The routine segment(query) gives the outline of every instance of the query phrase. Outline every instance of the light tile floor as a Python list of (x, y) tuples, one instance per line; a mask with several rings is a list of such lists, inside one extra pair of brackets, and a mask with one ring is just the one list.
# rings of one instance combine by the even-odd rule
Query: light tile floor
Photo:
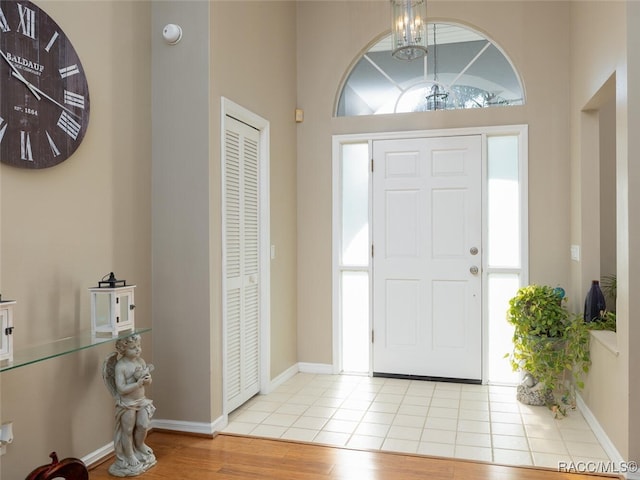
[(223, 432), (317, 443), (357, 449), (378, 450), (478, 460), (501, 464), (539, 466), (557, 469), (560, 462), (608, 462), (609, 458), (579, 411), (573, 409), (564, 419), (555, 419), (548, 408), (523, 405), (516, 400), (515, 387), (475, 385), (344, 375), (320, 375), (299, 373), (267, 395), (258, 395), (232, 413)]

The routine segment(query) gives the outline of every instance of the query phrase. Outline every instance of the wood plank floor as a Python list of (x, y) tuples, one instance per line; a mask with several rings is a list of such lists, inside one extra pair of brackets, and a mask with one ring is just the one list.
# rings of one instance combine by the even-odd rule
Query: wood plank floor
[[(226, 435), (218, 435), (214, 439), (155, 431), (150, 434), (147, 443), (153, 448), (159, 463), (139, 478), (146, 480), (268, 479), (313, 480), (497, 480), (594, 480), (617, 477), (559, 472), (549, 470), (503, 466), (459, 460), (346, 449), (292, 442)], [(113, 479), (107, 471), (114, 459), (110, 459), (90, 470), (90, 480)]]

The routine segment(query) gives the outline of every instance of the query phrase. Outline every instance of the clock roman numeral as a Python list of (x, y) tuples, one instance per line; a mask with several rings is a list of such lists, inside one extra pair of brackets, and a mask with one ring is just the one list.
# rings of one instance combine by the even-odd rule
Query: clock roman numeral
[(66, 78), (66, 77), (80, 73), (78, 66), (76, 64), (60, 69), (59, 70), (59, 71), (61, 78)]
[(45, 131), (49, 144), (50, 148), (55, 158), (56, 157), (60, 155), (60, 151), (59, 150), (55, 144), (48, 131)]
[(4, 13), (0, 7), (0, 29), (2, 32), (6, 32), (10, 31), (10, 28), (7, 21), (5, 16)]
[(19, 14), (20, 22), (18, 26), (18, 30), (26, 36), (27, 36), (35, 40), (36, 36), (36, 28), (35, 11), (26, 7), (24, 7), (18, 3), (17, 5)]
[(77, 122), (65, 111), (63, 111), (56, 125), (60, 128), (72, 138), (76, 140), (79, 133), (81, 129), (81, 125)]
[(48, 53), (59, 36), (59, 32), (55, 31), (45, 48), (45, 51)]
[(0, 117), (0, 141), (1, 143), (3, 139), (8, 125), (2, 117)]
[(78, 107), (84, 109), (85, 101), (84, 96), (65, 90), (64, 93), (64, 103), (73, 106)]
[(21, 148), (21, 159), (28, 161), (33, 161), (32, 151), (29, 132), (22, 131), (20, 132)]

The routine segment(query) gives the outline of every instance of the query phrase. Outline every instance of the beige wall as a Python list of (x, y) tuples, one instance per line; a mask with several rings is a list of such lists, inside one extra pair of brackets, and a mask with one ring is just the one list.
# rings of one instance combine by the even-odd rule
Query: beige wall
[[(221, 224), (220, 130), (221, 96), (226, 97), (270, 122), (270, 243), (275, 246), (276, 256), (271, 263), (271, 347), (270, 369), (272, 378), (296, 364), (296, 205), (295, 44), (295, 4), (291, 2), (153, 2), (152, 40), (153, 54), (153, 214), (154, 348), (157, 367), (154, 384), (158, 410), (155, 417), (167, 422), (192, 422), (208, 425), (222, 415)], [(184, 33), (182, 41), (174, 46), (165, 46), (159, 34), (166, 23), (180, 23)]]
[[(598, 121), (600, 128), (599, 142), (600, 146), (599, 152), (600, 156), (599, 173), (600, 221), (600, 268), (601, 276), (612, 274), (616, 271), (616, 131), (615, 88), (614, 95), (598, 110)], [(607, 298), (607, 307), (611, 310), (615, 310), (615, 305), (609, 305), (614, 301)]]
[[(618, 171), (617, 258), (619, 286), (619, 358), (611, 360), (611, 353), (599, 344), (594, 347), (594, 367), (583, 396), (623, 457), (637, 460), (640, 438), (634, 438), (640, 416), (632, 406), (639, 393), (628, 386), (639, 362), (632, 359), (639, 332), (629, 325), (629, 312), (638, 311), (637, 300), (630, 295), (631, 284), (640, 282), (630, 265), (639, 265), (631, 245), (637, 245), (640, 227), (630, 213), (638, 203), (630, 184), (640, 178), (630, 172), (638, 166), (627, 161), (627, 128), (633, 117), (627, 111), (626, 46), (637, 29), (625, 29), (639, 15), (635, 2), (433, 2), (429, 4), (431, 19), (457, 21), (486, 33), (506, 51), (523, 78), (527, 97), (527, 106), (506, 109), (408, 114), (394, 117), (332, 118), (334, 100), (345, 72), (367, 45), (389, 28), (386, 2), (302, 2), (299, 7), (298, 91), (299, 105), (305, 109), (305, 123), (300, 126), (298, 138), (299, 271), (299, 361), (332, 364), (331, 337), (331, 168), (331, 134), (527, 123), (529, 127), (529, 177), (530, 281), (563, 285), (567, 289), (572, 309), (580, 311), (589, 281), (600, 276), (600, 241), (599, 230), (599, 204), (598, 113), (588, 104), (614, 72), (618, 91), (616, 121)], [(569, 245), (582, 245), (582, 263), (569, 261)], [(588, 139), (597, 141), (584, 146), (580, 141), (579, 132)], [(539, 35), (539, 25), (545, 24), (545, 35)], [(608, 101), (604, 90), (601, 101)]]
[(617, 326), (614, 347), (620, 353), (616, 355), (592, 338), (593, 365), (587, 379), (583, 398), (600, 423), (620, 454), (627, 460), (636, 460), (640, 455), (640, 440), (636, 434), (640, 420), (637, 410), (640, 393), (635, 385), (639, 364), (635, 346), (640, 338), (640, 330), (633, 318), (640, 307), (640, 300), (632, 293), (640, 287), (637, 270), (639, 259), (636, 252), (640, 234), (636, 211), (640, 201), (637, 193), (638, 165), (628, 159), (637, 157), (640, 146), (629, 132), (637, 131), (639, 126), (637, 115), (638, 97), (626, 87), (637, 83), (640, 67), (636, 52), (627, 45), (637, 45), (638, 35), (635, 31), (640, 11), (632, 2), (573, 2), (572, 7), (572, 44), (573, 48), (571, 85), (572, 205), (572, 243), (583, 245), (581, 263), (572, 262), (573, 289), (585, 292), (591, 280), (609, 272), (601, 272), (600, 235), (596, 233), (600, 224), (597, 214), (600, 203), (599, 195), (591, 190), (600, 182), (593, 172), (599, 165), (598, 153), (604, 148), (612, 149), (602, 137), (613, 125), (605, 123), (611, 107), (610, 102), (615, 103), (616, 199), (616, 258), (618, 283)]
[[(0, 290), (4, 297), (17, 300), (14, 340), (17, 348), (61, 338), (90, 328), (89, 295), (87, 289), (111, 271), (137, 286), (135, 294), (137, 324), (151, 325), (150, 202), (150, 109), (149, 4), (142, 2), (102, 2), (48, 1), (38, 3), (67, 33), (79, 55), (87, 76), (91, 98), (91, 118), (84, 141), (73, 156), (58, 166), (36, 171), (0, 166), (1, 242)], [(13, 421), (15, 440), (1, 459), (0, 477), (8, 479), (24, 478), (33, 467), (49, 462), (49, 453), (55, 449), (61, 456), (84, 455), (107, 444), (112, 438), (113, 402), (101, 379), (101, 363), (113, 346), (104, 346), (2, 373), (1, 421)], [(145, 357), (152, 357), (151, 342), (146, 334), (143, 345)]]
[[(53, 340), (89, 328), (88, 288), (110, 271), (136, 284), (137, 323), (155, 328), (144, 339), (144, 357), (157, 365), (151, 395), (158, 409), (156, 419), (209, 425), (222, 414), (222, 383), (220, 285), (220, 144), (218, 132), (221, 94), (271, 121), (271, 242), (277, 250), (271, 265), (271, 374), (273, 378), (297, 362), (296, 287), (296, 135), (295, 4), (291, 2), (114, 2), (51, 2), (44, 6), (71, 37), (87, 72), (91, 94), (91, 124), (81, 148), (67, 162), (46, 171), (24, 171), (0, 165), (1, 293), (18, 301), (16, 347)], [(113, 403), (101, 379), (101, 362), (112, 347), (107, 345), (1, 374), (2, 421), (14, 421), (15, 441), (0, 461), (2, 478), (21, 478), (32, 468), (47, 461), (53, 448), (62, 456), (84, 456), (110, 443), (113, 431)], [(161, 40), (162, 26), (170, 22), (182, 24), (185, 38), (171, 48)], [(246, 25), (248, 34), (237, 40), (238, 24)]]
[[(275, 377), (297, 361), (296, 330), (296, 127), (293, 115), (295, 107), (295, 3), (284, 3), (120, 2), (47, 2), (46, 9), (71, 36), (88, 75), (92, 101), (91, 124), (82, 146), (69, 161), (45, 171), (24, 171), (0, 166), (1, 214), (2, 293), (18, 300), (16, 343), (19, 347), (71, 335), (89, 327), (88, 289), (110, 270), (136, 284), (137, 324), (150, 326), (153, 311), (153, 333), (144, 337), (144, 357), (157, 365), (151, 394), (158, 409), (157, 418), (208, 425), (221, 415), (220, 232), (219, 134), (220, 96), (224, 95), (271, 121), (271, 242), (277, 249), (271, 268), (271, 374)], [(100, 376), (101, 361), (112, 348), (104, 346), (2, 374), (2, 421), (14, 421), (15, 440), (2, 460), (2, 477), (19, 478), (36, 465), (48, 462), (48, 453), (55, 448), (61, 456), (84, 456), (109, 443), (113, 430), (113, 404)], [(185, 36), (180, 44), (169, 48), (161, 39), (162, 26), (170, 22), (182, 24)], [(248, 27), (250, 48), (235, 38), (238, 23)]]
[[(331, 289), (331, 138), (332, 134), (432, 129), (492, 125), (529, 124), (530, 281), (569, 286), (569, 225), (566, 219), (569, 203), (568, 87), (569, 75), (569, 4), (564, 2), (459, 2), (433, 1), (429, 3), (429, 17), (433, 20), (452, 21), (467, 25), (487, 34), (504, 49), (523, 78), (527, 99), (526, 106), (466, 111), (431, 112), (391, 116), (332, 118), (335, 99), (345, 72), (367, 45), (389, 30), (389, 7), (387, 2), (340, 2), (306, 1), (298, 5), (298, 103), (305, 111), (305, 121), (298, 129), (298, 275), (299, 361), (326, 364), (332, 364)], [(544, 35), (539, 35), (541, 23), (546, 26)]]
[[(296, 106), (296, 7), (294, 2), (287, 1), (251, 2), (214, 1), (212, 11), (212, 90), (213, 94), (212, 115), (213, 132), (219, 131), (220, 100), (222, 96), (246, 108), (270, 122), (270, 242), (275, 248), (275, 257), (271, 262), (271, 377), (273, 378), (297, 362), (296, 271), (297, 258), (296, 191), (296, 126), (294, 113)], [(211, 139), (215, 144), (213, 164), (219, 166), (219, 138), (214, 135)], [(242, 41), (237, 39), (238, 25), (243, 25)], [(219, 169), (216, 167), (215, 182), (219, 185)]]
[[(157, 365), (152, 394), (161, 419), (209, 424), (221, 415), (220, 206), (220, 96), (225, 96), (271, 121), (271, 243), (277, 247), (271, 266), (271, 374), (273, 378), (297, 362), (331, 363), (331, 138), (333, 134), (515, 124), (529, 124), (530, 236), (530, 281), (567, 285), (571, 298), (583, 299), (582, 268), (569, 262), (568, 244), (581, 242), (579, 152), (580, 111), (612, 72), (617, 71), (616, 118), (617, 139), (619, 319), (617, 377), (624, 398), (604, 398), (599, 380), (590, 378), (586, 402), (621, 412), (615, 419), (603, 414), (604, 425), (620, 452), (632, 459), (640, 457), (640, 413), (630, 407), (640, 402), (640, 383), (627, 387), (640, 363), (630, 345), (640, 342), (640, 332), (629, 322), (630, 312), (640, 311), (640, 297), (629, 295), (640, 288), (637, 269), (640, 259), (630, 246), (640, 244), (640, 222), (629, 213), (640, 203), (640, 166), (626, 160), (640, 153), (640, 138), (627, 138), (626, 132), (640, 130), (640, 93), (626, 91), (627, 76), (640, 85), (639, 59), (626, 63), (624, 44), (640, 45), (640, 33), (623, 26), (640, 20), (640, 7), (631, 2), (452, 2), (435, 0), (429, 4), (432, 19), (458, 21), (486, 33), (505, 49), (524, 79), (528, 102), (524, 107), (458, 112), (436, 112), (372, 118), (332, 118), (333, 106), (344, 73), (367, 44), (388, 30), (388, 2), (243, 2), (47, 1), (45, 7), (71, 37), (88, 75), (92, 101), (90, 126), (82, 146), (69, 160), (49, 170), (27, 172), (0, 165), (0, 292), (18, 300), (16, 339), (18, 346), (70, 335), (88, 325), (88, 289), (108, 270), (136, 283), (137, 322), (155, 329), (145, 337), (144, 357)], [(111, 441), (113, 405), (100, 377), (100, 366), (110, 347), (93, 349), (1, 374), (1, 421), (13, 420), (16, 439), (0, 462), (2, 478), (21, 478), (33, 467), (45, 462), (54, 447), (61, 456), (84, 456)], [(163, 24), (180, 23), (186, 32), (182, 43), (167, 47), (159, 36)], [(292, 118), (295, 106), (305, 109), (305, 122), (296, 126)], [(246, 25), (245, 34), (239, 38), (237, 24)], [(593, 372), (605, 371), (600, 362)]]
[[(622, 258), (618, 258), (618, 273), (625, 283), (621, 301), (628, 323), (627, 336), (622, 338), (629, 352), (628, 364), (629, 406), (629, 449), (627, 458), (635, 460), (640, 457), (640, 385), (638, 381), (640, 364), (640, 351), (637, 347), (640, 342), (640, 325), (637, 320), (640, 309), (640, 297), (637, 293), (640, 289), (640, 251), (637, 247), (640, 243), (640, 216), (636, 214), (640, 204), (640, 164), (637, 160), (640, 156), (640, 136), (636, 134), (640, 129), (640, 93), (637, 88), (627, 88), (626, 93), (627, 104), (620, 111), (627, 119), (626, 131), (620, 132), (621, 142), (626, 137), (628, 146), (617, 157), (619, 169), (626, 169), (626, 178), (618, 181), (618, 201), (623, 203), (618, 208), (618, 218), (626, 215), (627, 221), (621, 220), (617, 235), (623, 235), (623, 240), (618, 240), (618, 251), (623, 250)], [(640, 6), (639, 2), (627, 1), (626, 5), (627, 85), (635, 86), (640, 84), (640, 53), (637, 48), (640, 43), (640, 31), (637, 27), (640, 23)], [(624, 236), (625, 224), (629, 232)]]

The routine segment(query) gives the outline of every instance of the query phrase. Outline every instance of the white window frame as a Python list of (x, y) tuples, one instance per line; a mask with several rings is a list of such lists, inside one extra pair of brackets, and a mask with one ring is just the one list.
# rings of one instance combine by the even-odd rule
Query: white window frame
[[(335, 374), (342, 373), (342, 363), (341, 275), (342, 271), (355, 271), (352, 267), (341, 265), (340, 256), (342, 249), (342, 220), (341, 157), (342, 145), (356, 143), (368, 143), (370, 159), (372, 154), (372, 142), (379, 140), (440, 137), (467, 135), (482, 135), (482, 236), (483, 246), (487, 245), (488, 237), (486, 217), (488, 204), (487, 195), (487, 138), (491, 136), (501, 136), (518, 135), (519, 157), (520, 225), (520, 268), (489, 268), (487, 264), (487, 255), (483, 255), (482, 276), (483, 285), (482, 312), (483, 384), (488, 378), (488, 316), (487, 285), (488, 275), (492, 273), (518, 273), (521, 285), (527, 285), (529, 276), (528, 209), (528, 125), (508, 125), (450, 129), (334, 135), (332, 139), (332, 298), (333, 358), (332, 369)], [(370, 315), (369, 326), (371, 330), (372, 308), (371, 296), (372, 274), (372, 263), (370, 259), (368, 266), (364, 266), (355, 270), (368, 272), (370, 285), (369, 306)], [(372, 190), (370, 173), (369, 178), (369, 238), (372, 239)], [(372, 375), (371, 348), (369, 362), (369, 375)]]

